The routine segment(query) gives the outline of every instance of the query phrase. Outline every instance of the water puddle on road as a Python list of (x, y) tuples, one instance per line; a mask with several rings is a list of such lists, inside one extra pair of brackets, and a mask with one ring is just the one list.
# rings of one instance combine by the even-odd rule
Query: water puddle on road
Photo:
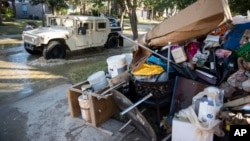
[(115, 49), (95, 48), (89, 49), (73, 52), (67, 52), (67, 56), (66, 59), (55, 59), (45, 60), (42, 55), (38, 56), (31, 55), (26, 52), (22, 44), (8, 44), (2, 45), (0, 44), (0, 100), (0, 104), (7, 103), (13, 101), (17, 101), (28, 96), (32, 95), (37, 93), (38, 91), (64, 83), (69, 83), (71, 74), (73, 70), (86, 66), (100, 60), (105, 61), (108, 57), (119, 54), (131, 52), (132, 48), (128, 47), (121, 48)]

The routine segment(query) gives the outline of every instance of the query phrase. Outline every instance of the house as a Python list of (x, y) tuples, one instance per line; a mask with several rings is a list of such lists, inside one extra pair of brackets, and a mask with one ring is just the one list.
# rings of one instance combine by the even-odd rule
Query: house
[[(48, 7), (48, 6), (42, 4), (34, 5), (34, 6), (29, 3), (29, 0), (21, 0), (21, 3), (20, 0), (15, 0), (16, 10), (16, 18), (27, 19), (42, 19), (43, 15), (50, 14), (51, 14), (51, 12)], [(83, 7), (81, 7), (78, 5), (77, 7), (73, 7), (75, 6), (69, 4), (68, 14), (78, 12), (83, 14), (92, 15), (93, 15), (92, 10), (91, 12), (92, 3), (88, 2), (85, 3), (87, 4)], [(136, 12), (139, 19), (144, 19), (144, 20), (148, 18), (148, 10), (143, 6), (139, 7), (138, 6), (137, 12)], [(121, 11), (120, 7), (114, 2), (112, 2), (110, 7), (117, 7), (115, 8), (119, 14), (120, 10)], [(107, 3), (104, 3), (104, 6), (105, 4), (107, 9)], [(104, 11), (107, 12), (108, 14), (108, 11)], [(44, 8), (44, 13), (43, 11)]]
[[(42, 4), (40, 4), (33, 6), (29, 3), (29, 0), (23, 0), (23, 2), (21, 2), (18, 0), (15, 1), (16, 9), (16, 18), (21, 18), (38, 19), (42, 19), (43, 15), (47, 14), (51, 14), (51, 13), (47, 6)], [(43, 11), (44, 8), (44, 13)]]

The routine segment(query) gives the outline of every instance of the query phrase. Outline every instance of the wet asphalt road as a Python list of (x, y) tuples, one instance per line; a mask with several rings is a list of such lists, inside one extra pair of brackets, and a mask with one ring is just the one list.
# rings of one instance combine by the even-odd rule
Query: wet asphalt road
[(84, 63), (88, 63), (97, 59), (105, 59), (109, 56), (125, 53), (132, 52), (131, 43), (124, 42), (125, 46), (117, 49), (106, 49), (102, 47), (87, 49), (75, 52), (67, 52), (66, 60), (45, 61), (42, 56), (36, 56), (28, 54), (24, 49), (22, 44), (0, 45), (0, 106), (14, 102), (34, 94), (38, 91), (66, 83), (70, 83), (67, 77), (68, 75), (68, 71), (76, 67), (83, 66)]
[[(12, 46), (14, 47), (8, 47), (4, 48), (2, 47), (0, 54), (0, 72), (1, 76), (0, 81), (0, 89), (1, 87), (0, 94), (0, 105), (7, 103), (11, 101), (15, 101), (20, 98), (22, 98), (29, 95), (33, 92), (29, 86), (30, 85), (28, 76), (23, 76), (28, 73), (32, 69), (25, 65), (29, 60), (37, 59), (36, 58), (36, 56), (31, 56), (25, 52), (24, 51), (21, 44), (16, 44)], [(26, 73), (21, 73), (24, 72)]]

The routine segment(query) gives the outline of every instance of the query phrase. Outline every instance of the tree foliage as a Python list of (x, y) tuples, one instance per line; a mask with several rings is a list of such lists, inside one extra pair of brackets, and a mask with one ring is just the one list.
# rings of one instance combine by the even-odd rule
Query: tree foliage
[[(176, 4), (178, 9), (183, 9), (195, 2), (198, 0), (176, 0)], [(168, 0), (170, 1), (172, 0)]]
[(64, 9), (68, 9), (68, 7), (67, 3), (63, 0), (31, 0), (29, 1), (31, 5), (46, 4), (49, 8), (54, 16), (55, 12), (57, 12)]
[[(3, 25), (3, 20), (5, 19), (9, 20), (14, 17), (15, 17), (16, 10), (15, 9), (15, 1), (13, 0), (0, 0), (0, 25)], [(9, 3), (10, 2), (12, 3), (11, 7)]]
[(151, 10), (150, 15), (150, 19), (152, 20), (153, 19), (154, 11), (155, 8), (159, 2), (156, 0), (144, 0), (144, 2), (143, 2), (146, 7)]
[(248, 14), (247, 13), (247, 10), (250, 10), (250, 4), (249, 0), (229, 0), (229, 3), (230, 9), (233, 15), (239, 14), (244, 15)]
[(94, 0), (93, 3), (92, 8), (91, 9), (95, 16), (97, 16), (101, 14), (101, 13), (105, 13), (105, 6), (102, 0)]

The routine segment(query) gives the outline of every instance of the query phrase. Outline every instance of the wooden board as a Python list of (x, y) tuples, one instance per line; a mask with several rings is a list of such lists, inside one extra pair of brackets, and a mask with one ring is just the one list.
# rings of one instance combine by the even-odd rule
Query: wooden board
[(122, 74), (118, 75), (117, 76), (110, 79), (109, 82), (109, 86), (111, 86), (111, 87), (116, 85), (120, 83), (126, 81), (124, 82), (129, 82), (129, 75), (128, 71), (123, 72)]
[(91, 96), (89, 100), (90, 100), (91, 118), (92, 124), (94, 126), (98, 126), (102, 123), (109, 119), (112, 115), (118, 111), (118, 108), (113, 99), (111, 96), (106, 99), (101, 99), (99, 100), (95, 97)]
[(68, 90), (67, 88), (67, 92), (68, 102), (70, 110), (70, 114), (72, 117), (76, 117), (82, 114), (81, 113), (81, 112), (78, 100), (78, 98), (82, 93), (77, 92), (69, 88)]
[[(101, 91), (97, 91), (99, 92), (93, 95), (88, 95), (90, 107), (91, 125), (95, 127), (99, 126), (101, 124), (107, 120), (112, 116), (118, 111), (118, 108), (116, 104), (111, 96), (109, 96), (105, 98), (95, 97), (96, 94), (98, 97), (98, 93), (100, 92), (100, 94), (103, 90)], [(87, 94), (81, 91), (81, 87), (82, 85), (86, 85), (87, 81), (85, 81), (80, 83), (79, 83), (67, 89), (67, 92), (68, 102), (70, 110), (70, 114), (72, 117), (79, 118), (81, 114), (81, 110), (79, 105), (78, 98), (80, 95), (85, 94)]]

